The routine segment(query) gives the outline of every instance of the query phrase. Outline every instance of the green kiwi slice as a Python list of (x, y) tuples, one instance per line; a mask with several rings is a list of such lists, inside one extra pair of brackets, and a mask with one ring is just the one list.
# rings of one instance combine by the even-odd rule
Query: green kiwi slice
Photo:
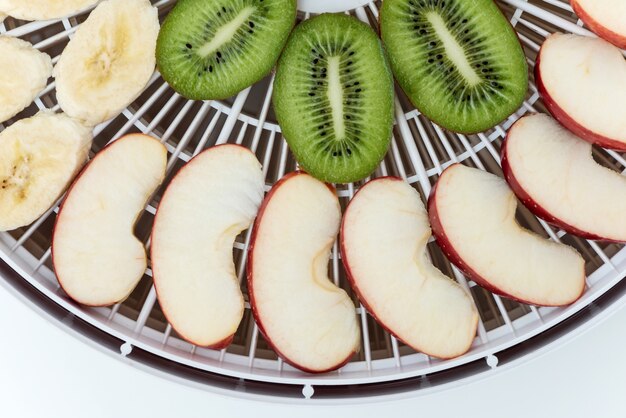
[(492, 0), (384, 0), (380, 16), (381, 36), (389, 54), (391, 67), (398, 82), (413, 104), (427, 117), (444, 128), (461, 133), (476, 133), (490, 129), (516, 111), (523, 102), (528, 86), (528, 71), (524, 53), (516, 34), (510, 24)]
[(381, 42), (371, 27), (352, 17), (342, 14), (323, 14), (299, 24), (293, 32), (278, 63), (274, 85), (273, 100), (274, 109), (284, 137), (302, 168), (318, 179), (333, 183), (346, 183), (361, 180), (373, 172), (385, 155), (389, 146), (393, 121), (393, 78)]
[(232, 96), (260, 80), (270, 72), (283, 49), (296, 18), (296, 0), (179, 0), (164, 21), (158, 37), (156, 53), (158, 69), (163, 77), (173, 89), (186, 98), (197, 100), (222, 99)]

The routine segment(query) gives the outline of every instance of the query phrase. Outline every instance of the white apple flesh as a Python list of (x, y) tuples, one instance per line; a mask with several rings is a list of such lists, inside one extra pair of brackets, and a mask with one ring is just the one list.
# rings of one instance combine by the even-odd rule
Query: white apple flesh
[(430, 196), (428, 208), (431, 225), (438, 243), (448, 258), (478, 284), (493, 292), (521, 302), (545, 306), (560, 306), (570, 304), (580, 297), (584, 289), (585, 279), (585, 260), (571, 247), (548, 240), (519, 226), (515, 218), (517, 199), (504, 180), (492, 174), (455, 163), (444, 170)]
[(148, 199), (164, 179), (167, 155), (166, 149), (158, 140), (142, 134), (131, 134), (117, 140), (100, 151), (86, 167), (71, 187), (59, 211), (53, 234), (52, 257), (55, 271), (61, 286), (70, 297), (79, 303), (92, 306), (106, 306), (125, 300), (146, 272), (147, 260), (144, 244), (133, 234), (136, 221), (144, 209)]
[(354, 304), (346, 292), (333, 284), (328, 278), (328, 265), (331, 248), (336, 239), (341, 219), (341, 209), (334, 191), (331, 187), (302, 172), (293, 172), (276, 183), (264, 201), (254, 228), (251, 251), (248, 262), (248, 288), (253, 311), (260, 330), (274, 349), (285, 361), (306, 372), (315, 373), (325, 372), (342, 367), (359, 348), (360, 333)]
[(622, 0), (571, 0), (571, 5), (574, 11), (583, 22), (594, 32), (601, 37), (622, 49), (626, 49), (626, 3)]
[(352, 286), (367, 309), (389, 332), (416, 350), (441, 358), (453, 358), (461, 355), (469, 349), (476, 333), (478, 314), (471, 297), (455, 282), (443, 274), (429, 260), (426, 247), (431, 234), (427, 212), (416, 190), (399, 178), (386, 177), (371, 181), (361, 188), (351, 201), (343, 218), (341, 239), (342, 259)]
[(548, 110), (559, 122), (582, 139), (603, 147), (622, 151), (626, 150), (626, 62), (619, 49), (602, 39), (556, 33), (545, 40), (540, 50), (535, 67), (535, 76), (537, 87)]
[(626, 241), (626, 222), (624, 218), (626, 211), (626, 177), (595, 162), (592, 156), (592, 146), (569, 132), (547, 115), (537, 114), (521, 118), (510, 129), (502, 149), (502, 165), (506, 180), (519, 199), (536, 215), (570, 233), (589, 239), (622, 242)]
[(254, 154), (244, 147), (228, 144), (211, 148), (199, 154), (180, 170), (168, 186), (161, 200), (154, 223), (152, 234), (151, 258), (155, 287), (162, 310), (174, 329), (186, 340), (200, 346), (220, 349), (230, 344), (244, 314), (244, 300), (236, 273), (233, 258), (233, 245), (237, 236), (253, 222), (264, 195), (264, 176), (259, 162)]

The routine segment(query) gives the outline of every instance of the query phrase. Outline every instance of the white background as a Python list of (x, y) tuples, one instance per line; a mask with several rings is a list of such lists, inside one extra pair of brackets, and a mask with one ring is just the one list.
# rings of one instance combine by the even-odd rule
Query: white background
[(424, 418), (443, 417), (590, 417), (599, 418), (626, 417), (626, 309), (622, 309), (607, 320), (580, 337), (536, 359), (474, 383), (432, 394), (394, 402), (341, 406), (297, 405), (263, 403), (220, 396), (159, 377), (133, 367), (99, 351), (50, 323), (0, 286), (0, 328), (3, 332), (0, 341), (0, 418), (44, 418), (157, 417), (179, 418), (236, 416), (304, 418), (309, 417), (377, 417), (404, 416)]

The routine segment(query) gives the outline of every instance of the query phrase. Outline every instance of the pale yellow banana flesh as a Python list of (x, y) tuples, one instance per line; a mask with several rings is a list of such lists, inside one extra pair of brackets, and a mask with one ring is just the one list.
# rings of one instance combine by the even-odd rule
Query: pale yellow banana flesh
[(0, 13), (24, 20), (46, 20), (62, 18), (72, 15), (93, 5), (100, 0), (0, 0)]
[(99, 4), (89, 17), (79, 28), (63, 52), (54, 72), (56, 80), (57, 98), (62, 109), (69, 115), (93, 126), (116, 116), (139, 96), (147, 84), (155, 69), (155, 48), (159, 29), (158, 12), (148, 0), (108, 0)]
[(41, 112), (34, 117), (18, 121), (0, 133), (0, 231), (15, 229), (32, 223), (52, 206), (67, 188), (74, 176), (87, 160), (92, 138), (91, 130), (65, 115), (48, 112)]
[(7, 36), (0, 36), (0, 57), (10, 57), (10, 59), (0, 60), (0, 123), (10, 119), (31, 104), (38, 94), (46, 87), (47, 81), (50, 77), (52, 72), (52, 60), (47, 54), (40, 52), (29, 43), (18, 38)]

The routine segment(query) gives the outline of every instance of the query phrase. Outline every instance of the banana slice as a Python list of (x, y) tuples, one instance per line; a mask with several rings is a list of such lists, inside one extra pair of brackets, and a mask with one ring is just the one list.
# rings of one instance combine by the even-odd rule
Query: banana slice
[(10, 119), (31, 104), (39, 92), (45, 88), (48, 79), (52, 73), (52, 60), (47, 54), (40, 52), (29, 43), (20, 39), (7, 36), (0, 36), (0, 56), (8, 58), (0, 61), (0, 123)]
[(95, 125), (116, 116), (140, 95), (155, 70), (155, 48), (159, 29), (158, 12), (148, 0), (108, 0), (99, 4), (89, 17), (78, 29), (75, 35), (63, 52), (54, 72), (56, 80), (57, 98), (62, 109), (69, 115), (91, 125)]
[(91, 130), (64, 114), (55, 114), (45, 110), (30, 118), (18, 121), (0, 133), (0, 231), (12, 230), (32, 223), (53, 205), (67, 187), (74, 176), (87, 160), (92, 138)]
[(45, 20), (62, 18), (76, 13), (98, 2), (100, 0), (0, 0), (0, 12), (22, 20)]

